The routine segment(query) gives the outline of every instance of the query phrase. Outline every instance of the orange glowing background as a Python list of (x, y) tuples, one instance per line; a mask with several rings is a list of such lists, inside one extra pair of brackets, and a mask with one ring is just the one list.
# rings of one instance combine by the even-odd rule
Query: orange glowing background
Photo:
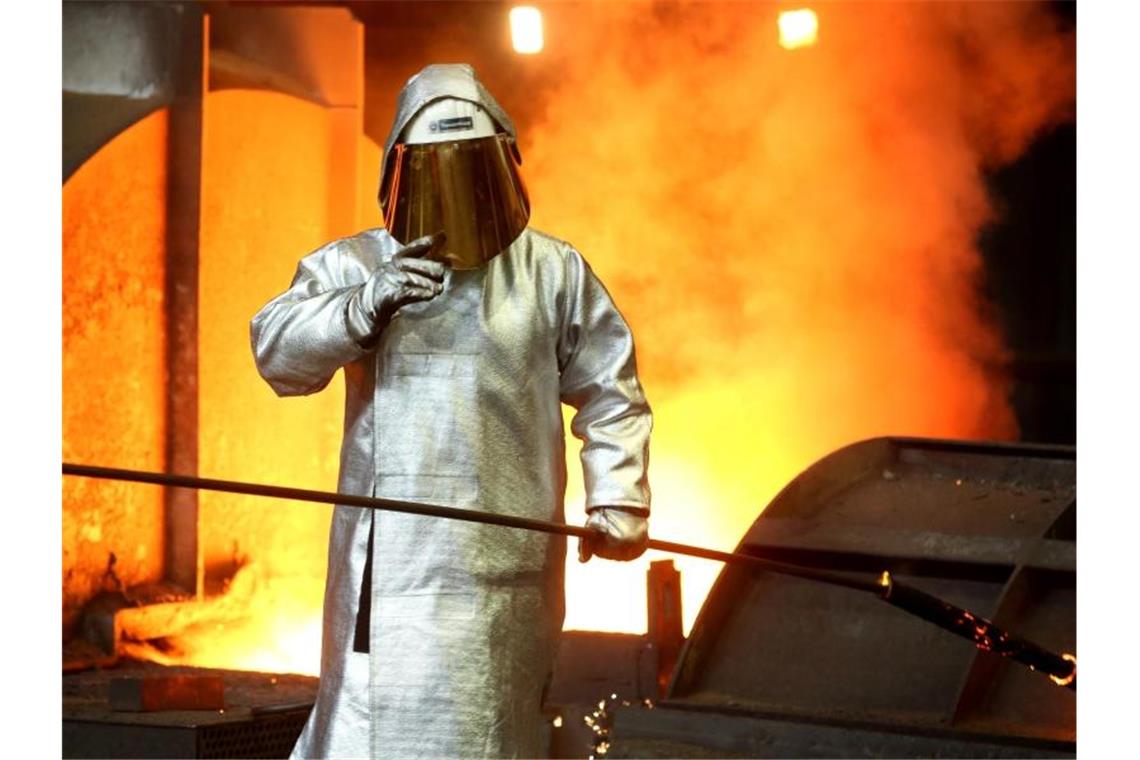
[[(1016, 438), (1017, 430), (1000, 369), (1005, 356), (1000, 337), (979, 296), (978, 232), (993, 216), (982, 173), (1018, 156), (1037, 132), (1073, 114), (1074, 40), (1060, 33), (1045, 7), (1016, 3), (829, 3), (818, 6), (819, 43), (787, 51), (776, 42), (779, 6), (744, 3), (661, 5), (617, 3), (547, 8), (548, 50), (559, 76), (522, 151), (534, 206), (532, 224), (574, 242), (599, 272), (634, 328), (641, 374), (656, 415), (650, 469), (654, 498), (653, 535), (730, 550), (775, 492), (812, 462), (842, 445), (884, 433), (959, 438)], [(646, 558), (626, 568), (600, 563), (569, 570), (567, 627), (643, 631)], [(686, 631), (719, 567), (699, 560), (680, 559)], [(573, 30), (559, 48), (557, 29)]]
[[(984, 172), (1016, 158), (1036, 134), (1073, 114), (1074, 39), (1059, 32), (1044, 8), (1027, 4), (827, 4), (816, 8), (821, 36), (812, 47), (786, 51), (777, 43), (776, 5), (599, 3), (544, 6), (547, 66), (558, 73), (536, 97), (541, 116), (520, 122), (524, 168), (534, 207), (532, 225), (573, 242), (597, 270), (634, 329), (642, 378), (656, 415), (650, 474), (654, 495), (653, 536), (730, 550), (776, 491), (817, 458), (852, 441), (883, 434), (1012, 439), (1018, 435), (1001, 370), (1005, 350), (979, 293), (978, 231), (995, 216), (985, 191)], [(298, 258), (326, 240), (328, 117), (322, 108), (283, 95), (235, 90), (208, 95), (201, 263), (201, 474), (321, 489), (335, 488), (343, 394), (341, 380), (313, 398), (280, 400), (257, 376), (248, 350), (248, 320), (263, 303), (288, 285)], [(317, 673), (328, 509), (202, 493), (202, 537), (207, 565), (244, 564), (225, 598), (183, 625), (174, 655), (140, 647), (138, 653), (204, 664)], [(144, 453), (161, 434), (161, 364), (152, 367), (161, 337), (111, 315), (102, 330), (149, 342), (99, 383), (117, 389), (121, 377), (140, 376), (121, 435), (138, 450), (87, 446), (106, 414), (90, 408), (75, 369), (85, 340), (65, 318), (64, 449), (77, 460), (159, 469)], [(120, 135), (65, 185), (65, 309), (84, 293), (109, 315), (117, 303), (74, 274), (86, 259), (100, 255), (99, 269), (155, 267), (113, 258), (142, 228), (134, 215), (102, 224), (99, 244), (67, 233), (98, 218), (88, 187), (134, 167), (161, 166), (163, 150), (140, 147), (140, 132), (157, 128), (158, 114)], [(566, 628), (644, 632), (646, 557), (631, 564), (568, 562)], [(379, 225), (374, 202), (379, 150), (363, 137), (358, 150), (359, 227)], [(686, 631), (720, 566), (677, 558), (682, 573)], [(65, 547), (81, 542), (89, 503), (113, 503), (97, 485), (80, 498), (65, 491)], [(582, 491), (572, 438), (567, 517), (579, 522)], [(154, 573), (146, 558), (127, 570), (120, 572)], [(139, 286), (154, 306), (154, 278), (160, 273)], [(484, 75), (493, 93), (511, 85)]]
[[(114, 149), (95, 155), (73, 174), (64, 188), (63, 214), (62, 305), (62, 456), (65, 462), (121, 462), (127, 468), (162, 469), (164, 462), (165, 406), (163, 302), (166, 182), (164, 155), (167, 135), (166, 113), (157, 112), (118, 137)], [(127, 586), (160, 579), (163, 564), (162, 497), (158, 490), (71, 478), (62, 481), (65, 512), (62, 527), (63, 624), (65, 631), (75, 623), (81, 606), (103, 588), (110, 552), (115, 554), (114, 574)], [(123, 160), (131, 156), (159, 157), (158, 161)]]

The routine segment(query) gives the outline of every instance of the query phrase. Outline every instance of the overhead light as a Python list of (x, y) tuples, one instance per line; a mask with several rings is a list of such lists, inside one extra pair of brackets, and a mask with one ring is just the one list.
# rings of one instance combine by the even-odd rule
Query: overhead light
[(809, 9), (800, 9), (781, 12), (778, 18), (779, 36), (780, 45), (787, 49), (792, 49), (810, 46), (816, 42), (818, 30), (818, 20), (815, 12)]
[(542, 17), (540, 12), (537, 8), (530, 6), (519, 6), (512, 9), (509, 13), (509, 17), (513, 47), (516, 52), (527, 54), (539, 53), (543, 47), (543, 38)]

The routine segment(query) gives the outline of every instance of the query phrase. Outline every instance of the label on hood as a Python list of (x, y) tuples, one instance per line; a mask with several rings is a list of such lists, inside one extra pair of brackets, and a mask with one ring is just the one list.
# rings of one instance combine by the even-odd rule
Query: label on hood
[(433, 132), (447, 132), (471, 130), (474, 129), (474, 122), (472, 116), (463, 116), (441, 119), (431, 122), (429, 128)]

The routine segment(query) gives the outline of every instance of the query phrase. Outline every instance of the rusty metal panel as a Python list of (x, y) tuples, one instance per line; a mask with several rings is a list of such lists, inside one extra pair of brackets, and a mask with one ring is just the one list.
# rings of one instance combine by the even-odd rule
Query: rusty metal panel
[(658, 691), (654, 697), (664, 694), (684, 642), (680, 573), (675, 568), (672, 560), (651, 561), (647, 577), (647, 635), (650, 645), (656, 650)]
[(156, 676), (112, 678), (109, 684), (108, 699), (112, 711), (151, 712), (169, 710), (223, 710), (225, 706), (223, 678), (216, 676), (190, 675), (172, 675), (168, 676)]

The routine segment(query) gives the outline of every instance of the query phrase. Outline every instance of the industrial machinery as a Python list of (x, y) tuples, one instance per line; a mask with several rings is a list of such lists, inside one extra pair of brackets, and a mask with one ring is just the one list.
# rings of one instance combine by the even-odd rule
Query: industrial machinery
[[(732, 563), (726, 565), (701, 610), (662, 700), (650, 708), (642, 704), (610, 708), (607, 757), (1071, 757), (1076, 753), (1075, 690), (884, 603), (852, 590)], [(806, 470), (778, 495), (747, 532), (736, 552), (836, 571), (881, 572), (963, 608), (1069, 659), (1076, 650), (1076, 462), (1073, 448), (882, 438), (842, 448)]]

